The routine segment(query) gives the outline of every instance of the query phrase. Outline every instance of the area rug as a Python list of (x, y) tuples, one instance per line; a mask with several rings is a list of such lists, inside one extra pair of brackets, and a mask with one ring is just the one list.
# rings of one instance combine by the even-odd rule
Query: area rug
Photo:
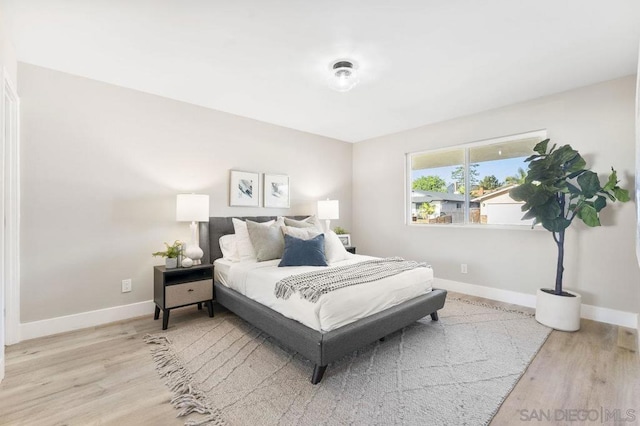
[(471, 302), (466, 300), (449, 298), (440, 314), (440, 321), (434, 322), (427, 317), (387, 337), (386, 341), (373, 343), (330, 365), (321, 383), (315, 386), (309, 383), (313, 365), (294, 352), (280, 347), (276, 341), (231, 313), (218, 314), (210, 321), (186, 324), (166, 333), (146, 337), (158, 369), (175, 396), (172, 401), (179, 415), (188, 416), (185, 425), (396, 425), (481, 425), (489, 423), (550, 333), (549, 329), (537, 323), (532, 315)]

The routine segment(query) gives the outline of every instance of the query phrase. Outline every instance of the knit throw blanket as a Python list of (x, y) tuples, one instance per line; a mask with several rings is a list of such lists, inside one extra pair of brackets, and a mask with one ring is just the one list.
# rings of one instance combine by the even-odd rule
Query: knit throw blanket
[(365, 261), (360, 263), (304, 273), (287, 277), (277, 282), (274, 290), (276, 298), (288, 299), (293, 293), (297, 293), (303, 298), (313, 303), (317, 302), (321, 295), (345, 287), (371, 282), (421, 267), (428, 267), (427, 263), (421, 263), (413, 261), (407, 261), (399, 257), (377, 259)]

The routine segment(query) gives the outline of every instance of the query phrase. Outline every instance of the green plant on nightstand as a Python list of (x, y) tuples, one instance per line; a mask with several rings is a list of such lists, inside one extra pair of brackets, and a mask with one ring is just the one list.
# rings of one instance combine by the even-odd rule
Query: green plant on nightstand
[(341, 227), (338, 226), (334, 228), (334, 232), (338, 235), (341, 235), (348, 234), (348, 231), (345, 229)]
[(169, 269), (176, 268), (177, 264), (178, 256), (182, 255), (183, 249), (183, 243), (177, 239), (171, 246), (165, 242), (166, 250), (164, 251), (159, 251), (151, 254), (155, 257), (158, 256), (166, 258), (165, 263), (166, 268)]

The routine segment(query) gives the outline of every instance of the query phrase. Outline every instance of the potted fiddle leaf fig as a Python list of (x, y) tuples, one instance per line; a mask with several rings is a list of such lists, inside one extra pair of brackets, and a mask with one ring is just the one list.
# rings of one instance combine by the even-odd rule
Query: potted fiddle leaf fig
[(597, 174), (585, 168), (586, 163), (582, 156), (568, 144), (557, 148), (555, 144), (548, 150), (549, 138), (539, 143), (534, 148), (535, 154), (527, 158), (528, 170), (524, 183), (512, 189), (509, 194), (514, 200), (525, 202), (521, 209), (525, 214), (522, 219), (533, 219), (533, 226), (539, 224), (552, 233), (558, 252), (556, 271), (555, 288), (551, 289), (544, 288), (538, 290), (536, 304), (536, 321), (558, 330), (569, 331), (577, 331), (580, 327), (580, 316), (581, 296), (577, 293), (563, 289), (564, 255), (565, 232), (577, 217), (589, 227), (600, 226), (600, 213), (609, 203), (629, 201), (629, 192), (619, 186), (616, 171), (612, 168), (606, 183), (602, 184)]

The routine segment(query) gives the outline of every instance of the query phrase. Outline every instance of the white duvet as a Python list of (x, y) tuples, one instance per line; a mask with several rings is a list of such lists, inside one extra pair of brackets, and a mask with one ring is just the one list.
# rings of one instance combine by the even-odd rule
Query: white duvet
[[(431, 291), (433, 279), (433, 272), (431, 268), (419, 268), (405, 272), (370, 283), (361, 284), (339, 289), (321, 296), (317, 303), (312, 303), (294, 294), (286, 300), (276, 298), (274, 294), (275, 283), (288, 276), (316, 270), (320, 267), (278, 267), (279, 259), (265, 262), (247, 261), (234, 263), (223, 259), (219, 259), (214, 262), (216, 280), (226, 286), (284, 315), (318, 331), (329, 331), (374, 314)], [(350, 259), (334, 263), (330, 266), (338, 266), (356, 263), (373, 258), (368, 256), (354, 255)]]

